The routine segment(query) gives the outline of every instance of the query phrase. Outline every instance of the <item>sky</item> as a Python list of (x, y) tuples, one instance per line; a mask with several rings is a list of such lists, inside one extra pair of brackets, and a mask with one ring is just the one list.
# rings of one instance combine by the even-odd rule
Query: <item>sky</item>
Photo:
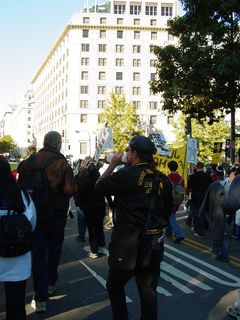
[(0, 68), (0, 114), (6, 108), (7, 104), (17, 104), (22, 96), (26, 91), (34, 76), (49, 51), (65, 26), (75, 12), (81, 11), (86, 0), (0, 0), (0, 39), (1, 43), (0, 56), (1, 67)]

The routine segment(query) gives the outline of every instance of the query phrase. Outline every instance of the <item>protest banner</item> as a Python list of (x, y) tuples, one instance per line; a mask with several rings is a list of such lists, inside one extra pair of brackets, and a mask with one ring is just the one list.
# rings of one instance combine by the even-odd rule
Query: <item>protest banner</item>
[(219, 163), (221, 157), (222, 151), (222, 144), (224, 143), (220, 142), (214, 142), (213, 151), (212, 159), (212, 163), (217, 163), (215, 164)]
[(104, 126), (99, 133), (97, 141), (96, 149), (93, 158), (95, 162), (98, 162), (100, 157), (100, 156), (104, 151), (109, 150), (113, 150), (113, 144), (112, 133), (112, 129), (105, 126)]
[(196, 164), (197, 162), (197, 153), (198, 149), (197, 144), (197, 140), (194, 138), (192, 138), (188, 137), (187, 140), (187, 162), (192, 164)]

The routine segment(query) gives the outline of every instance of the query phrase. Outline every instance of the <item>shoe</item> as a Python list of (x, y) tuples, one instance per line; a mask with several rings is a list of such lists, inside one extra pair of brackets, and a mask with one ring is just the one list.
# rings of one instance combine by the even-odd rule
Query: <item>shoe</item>
[(80, 242), (85, 242), (85, 238), (83, 237), (77, 236), (76, 239), (77, 240)]
[(238, 310), (235, 308), (231, 306), (228, 306), (227, 309), (228, 314), (232, 317), (238, 320), (239, 320), (240, 316), (240, 314), (239, 310)]
[(215, 257), (215, 259), (222, 262), (227, 263), (229, 262), (229, 257), (221, 256), (223, 255), (219, 255)]
[(184, 237), (180, 238), (176, 238), (174, 241), (174, 243), (178, 244), (179, 243), (183, 240), (184, 240)]
[(88, 256), (93, 259), (97, 259), (99, 257), (98, 253), (89, 252)]
[(33, 299), (31, 302), (31, 306), (35, 311), (39, 313), (44, 312), (48, 311), (47, 310), (47, 306), (45, 305), (47, 305), (46, 301), (37, 301)]
[(199, 238), (203, 238), (205, 236), (203, 235), (202, 235), (196, 232), (195, 231), (193, 235)]
[(48, 295), (50, 296), (54, 294), (56, 290), (56, 286), (54, 285), (49, 285), (48, 288)]
[(102, 255), (105, 254), (105, 248), (103, 247), (98, 247), (98, 254)]

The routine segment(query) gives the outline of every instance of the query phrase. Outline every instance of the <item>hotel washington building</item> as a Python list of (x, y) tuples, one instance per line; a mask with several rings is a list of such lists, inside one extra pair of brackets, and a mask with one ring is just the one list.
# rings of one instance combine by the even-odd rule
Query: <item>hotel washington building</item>
[(168, 33), (166, 28), (168, 19), (172, 18), (178, 14), (178, 1), (169, 0), (135, 1), (112, 0), (103, 4), (86, 5), (82, 12), (74, 14), (63, 30), (37, 72), (32, 81), (35, 103), (31, 103), (33, 110), (33, 132), (38, 147), (42, 147), (43, 135), (50, 130), (59, 131), (63, 137), (63, 151), (65, 155), (73, 154), (73, 159), (93, 154), (95, 149), (97, 132), (99, 127), (99, 115), (102, 111), (112, 91), (126, 96), (126, 101), (135, 104), (141, 125), (147, 130), (161, 131), (169, 138), (172, 116), (162, 113), (161, 108), (160, 96), (152, 94), (149, 89), (149, 81), (155, 79), (155, 71), (154, 62), (156, 58), (151, 51), (151, 46), (174, 43), (175, 39)]

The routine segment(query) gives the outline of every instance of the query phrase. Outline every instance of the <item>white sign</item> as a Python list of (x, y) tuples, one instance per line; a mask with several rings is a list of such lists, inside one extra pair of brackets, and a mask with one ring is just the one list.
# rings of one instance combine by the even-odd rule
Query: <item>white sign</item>
[(108, 150), (113, 150), (112, 130), (111, 128), (110, 128), (104, 127), (100, 132), (98, 136), (98, 141), (93, 159), (97, 162), (99, 161), (100, 156), (103, 151)]
[(161, 133), (151, 133), (149, 136), (150, 140), (154, 143), (157, 149), (157, 153), (161, 155), (164, 155), (169, 156), (170, 154), (170, 152), (167, 145), (164, 135)]
[(197, 151), (198, 153), (197, 144), (197, 140), (194, 138), (192, 138), (188, 137), (187, 144), (187, 162), (189, 163), (196, 164), (197, 162)]

